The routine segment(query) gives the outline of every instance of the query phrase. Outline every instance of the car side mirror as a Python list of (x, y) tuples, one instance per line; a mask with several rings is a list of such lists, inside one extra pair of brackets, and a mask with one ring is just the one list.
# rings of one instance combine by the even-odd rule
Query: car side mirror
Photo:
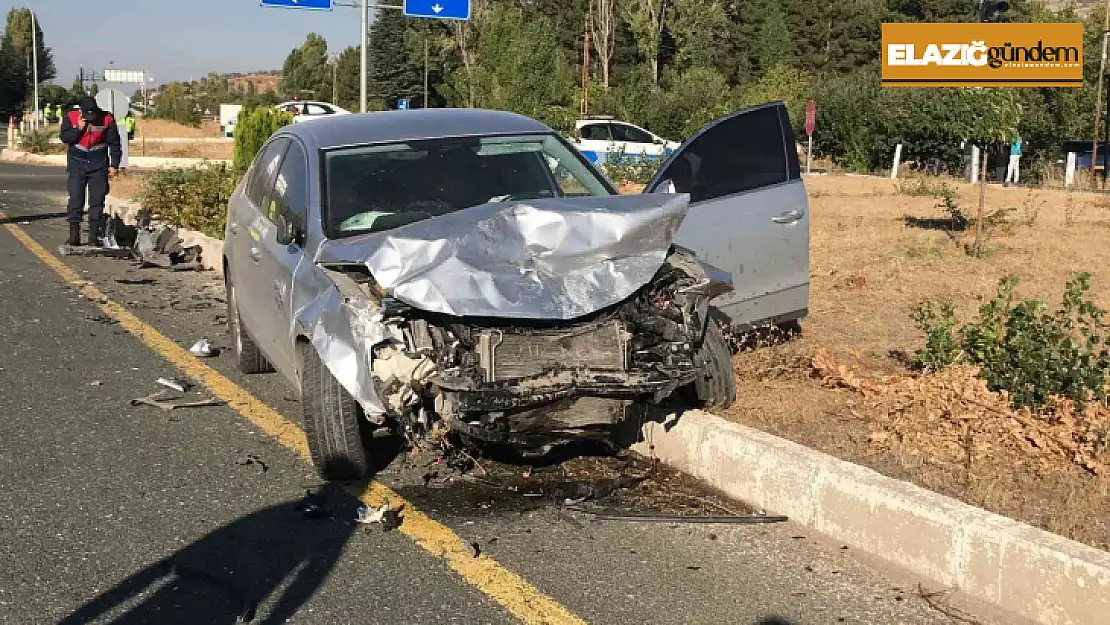
[(287, 215), (283, 213), (279, 213), (276, 217), (276, 241), (281, 245), (292, 245), (298, 242), (299, 236), (299, 230), (296, 224), (293, 220), (289, 219)]

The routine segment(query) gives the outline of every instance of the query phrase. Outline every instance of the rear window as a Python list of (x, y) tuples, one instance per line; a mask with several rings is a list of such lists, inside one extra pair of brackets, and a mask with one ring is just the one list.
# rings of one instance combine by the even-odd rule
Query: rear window
[(580, 155), (553, 134), (512, 136), (451, 138), (348, 148), (327, 152), (325, 158), (325, 216), (328, 234), (333, 238), (386, 230), (481, 204), (575, 196), (610, 195), (611, 189), (583, 160)]

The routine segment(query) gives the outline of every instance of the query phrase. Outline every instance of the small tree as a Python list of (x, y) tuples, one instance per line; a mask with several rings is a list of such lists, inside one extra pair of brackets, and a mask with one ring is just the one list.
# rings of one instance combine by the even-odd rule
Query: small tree
[(260, 108), (256, 109), (245, 110), (240, 113), (234, 134), (234, 149), (233, 168), (239, 172), (245, 172), (266, 141), (280, 128), (292, 123), (292, 118), (286, 113), (269, 108)]

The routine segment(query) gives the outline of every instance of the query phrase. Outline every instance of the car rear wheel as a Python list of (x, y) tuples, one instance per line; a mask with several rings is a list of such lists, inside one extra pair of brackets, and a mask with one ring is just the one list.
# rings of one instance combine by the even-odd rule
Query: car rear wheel
[(244, 329), (239, 314), (235, 287), (229, 279), (226, 283), (226, 293), (228, 325), (232, 336), (238, 368), (242, 372), (247, 374), (266, 373), (273, 372), (274, 368), (261, 351), (255, 342)]
[(732, 363), (732, 354), (723, 331), (717, 323), (711, 320), (708, 324), (706, 335), (701, 346), (695, 354), (695, 362), (699, 368), (699, 374), (695, 382), (695, 390), (700, 403), (706, 408), (728, 408), (736, 399), (736, 381)]
[(370, 474), (370, 457), (364, 445), (361, 430), (361, 413), (358, 404), (339, 383), (323, 363), (316, 351), (309, 343), (301, 342), (298, 346), (298, 357), (301, 364), (301, 376), (303, 425), (314, 466), (321, 478), (331, 481), (360, 479)]

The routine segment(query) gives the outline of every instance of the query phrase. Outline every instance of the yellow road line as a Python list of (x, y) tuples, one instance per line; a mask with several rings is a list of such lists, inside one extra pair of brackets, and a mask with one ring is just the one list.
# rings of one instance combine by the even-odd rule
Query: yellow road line
[[(371, 482), (356, 495), (366, 505), (379, 506), (386, 502), (404, 505), (404, 521), (398, 530), (412, 539), (422, 548), (443, 560), (466, 581), (493, 599), (515, 616), (529, 625), (585, 625), (585, 621), (522, 578), (486, 555), (475, 558), (463, 540), (446, 526), (427, 516), (389, 487), (377, 482)], [(186, 374), (202, 383), (214, 394), (270, 436), (305, 460), (311, 462), (304, 431), (225, 376), (208, 366), (164, 335), (106, 296), (89, 281), (83, 279), (59, 259), (35, 241), (18, 225), (6, 223), (4, 227), (31, 252), (106, 314)], [(0, 210), (0, 220), (8, 221), (7, 215)]]

